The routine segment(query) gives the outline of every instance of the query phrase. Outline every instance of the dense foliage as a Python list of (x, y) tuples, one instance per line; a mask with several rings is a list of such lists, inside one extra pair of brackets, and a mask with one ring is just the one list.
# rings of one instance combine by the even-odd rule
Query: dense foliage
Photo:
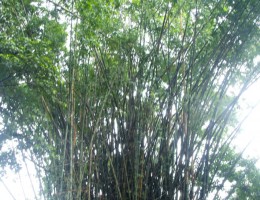
[[(15, 155), (16, 151), (21, 152), (33, 161), (41, 182), (40, 195), (46, 199), (203, 199), (211, 198), (220, 199), (222, 195), (235, 199), (256, 199), (260, 194), (257, 180), (260, 176), (252, 161), (243, 159), (230, 148), (230, 144), (238, 131), (239, 126), (235, 116), (239, 97), (260, 75), (259, 63), (255, 65), (253, 61), (259, 51), (259, 24), (260, 2), (256, 0), (185, 1), (153, 0), (73, 0), (69, 1), (41, 0), (0, 0), (0, 109), (2, 124), (0, 136), (0, 148), (15, 140), (18, 150), (8, 149), (1, 153), (1, 165), (19, 168)], [(235, 85), (238, 90), (230, 92)], [(229, 190), (225, 186), (226, 182), (230, 185)]]

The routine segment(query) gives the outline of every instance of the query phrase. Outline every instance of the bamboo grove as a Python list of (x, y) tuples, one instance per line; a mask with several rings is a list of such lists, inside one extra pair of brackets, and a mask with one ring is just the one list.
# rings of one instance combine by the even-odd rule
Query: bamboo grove
[[(218, 200), (226, 182), (230, 180), (242, 156), (231, 152), (230, 145), (239, 130), (240, 123), (236, 119), (237, 103), (243, 92), (260, 76), (260, 66), (252, 62), (259, 52), (259, 20), (260, 2), (256, 0), (185, 1), (153, 0), (89, 0), (63, 0), (59, 1), (51, 0), (1, 0), (0, 5), (1, 13), (0, 32), (0, 103), (3, 128), (0, 134), (2, 147), (6, 141), (17, 141), (17, 150), (34, 163), (40, 183), (39, 198), (46, 199), (105, 199), (109, 200), (176, 199), (188, 200), (213, 198)], [(1, 154), (2, 165), (16, 166), (14, 153)], [(236, 198), (236, 190), (227, 191), (230, 198)]]

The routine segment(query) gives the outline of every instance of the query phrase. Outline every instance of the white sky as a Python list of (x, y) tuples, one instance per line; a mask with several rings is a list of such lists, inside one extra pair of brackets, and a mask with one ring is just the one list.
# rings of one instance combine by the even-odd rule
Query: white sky
[[(1, 177), (0, 182), (0, 199), (7, 200), (15, 200), (13, 199), (20, 200), (35, 200), (35, 198), (33, 188), (33, 186), (36, 192), (38, 191), (38, 185), (36, 179), (37, 181), (35, 174), (36, 174), (34, 168), (32, 164), (28, 163), (27, 165), (29, 169), (30, 175), (33, 182), (34, 186), (31, 185), (29, 177), (25, 168), (25, 166), (24, 165), (22, 169), (19, 174), (15, 174), (11, 171), (7, 169), (7, 174), (5, 177)], [(14, 198), (11, 196), (5, 187), (6, 186), (7, 187), (14, 197)]]
[[(253, 84), (244, 94), (241, 99), (241, 103), (243, 108), (248, 107), (248, 109), (244, 110), (241, 111), (241, 116), (242, 116), (246, 115), (252, 108), (252, 110), (250, 114), (243, 124), (242, 123), (241, 131), (237, 137), (234, 141), (234, 143), (236, 146), (238, 151), (241, 151), (249, 142), (249, 145), (244, 153), (244, 157), (247, 158), (247, 157), (251, 158), (255, 157), (260, 159), (260, 80), (259, 80)], [(258, 161), (257, 165), (260, 169), (260, 161)]]

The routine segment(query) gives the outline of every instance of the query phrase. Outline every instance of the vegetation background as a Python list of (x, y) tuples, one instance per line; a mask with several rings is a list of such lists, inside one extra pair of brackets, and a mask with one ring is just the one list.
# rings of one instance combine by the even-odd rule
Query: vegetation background
[[(260, 171), (254, 166), (255, 160), (246, 160), (236, 153), (230, 146), (241, 125), (236, 116), (238, 106), (237, 102), (246, 89), (260, 77), (259, 63), (253, 63), (254, 58), (259, 54), (259, 24), (260, 4), (258, 0), (197, 0), (191, 1), (175, 0), (43, 0), (0, 0), (0, 105), (1, 121), (0, 144), (1, 177), (7, 166), (18, 172), (21, 165), (29, 160), (34, 163), (39, 181), (39, 194), (35, 191), (35, 199), (112, 199), (177, 199), (260, 199)], [(238, 88), (231, 93), (229, 89)]]

